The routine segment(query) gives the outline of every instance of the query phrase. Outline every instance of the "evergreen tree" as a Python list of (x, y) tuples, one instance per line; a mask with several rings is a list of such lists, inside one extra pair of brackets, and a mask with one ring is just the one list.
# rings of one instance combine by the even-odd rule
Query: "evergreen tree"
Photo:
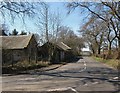
[(18, 35), (18, 32), (15, 28), (10, 35)]
[(27, 35), (27, 32), (23, 31), (21, 31), (20, 35)]

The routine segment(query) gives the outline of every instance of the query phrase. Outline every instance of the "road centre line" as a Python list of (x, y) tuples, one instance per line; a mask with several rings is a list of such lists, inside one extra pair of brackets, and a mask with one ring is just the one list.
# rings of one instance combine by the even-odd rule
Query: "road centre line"
[(100, 82), (93, 82), (95, 83), (91, 83), (94, 84), (98, 84)]
[(76, 89), (75, 91), (75, 89), (71, 87), (66, 87), (68, 88), (60, 88), (47, 90), (48, 91), (65, 91), (70, 90), (76, 93), (78, 93)]
[(82, 72), (86, 70), (87, 69), (87, 65), (85, 61), (83, 61), (84, 65), (84, 68), (78, 72)]
[(119, 77), (115, 77), (112, 79), (119, 79)]

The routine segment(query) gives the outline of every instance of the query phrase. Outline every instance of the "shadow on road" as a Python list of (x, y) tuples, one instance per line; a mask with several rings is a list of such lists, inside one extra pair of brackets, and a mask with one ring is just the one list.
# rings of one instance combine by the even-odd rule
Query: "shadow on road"
[[(120, 80), (119, 75), (120, 77), (120, 72), (115, 70), (111, 68), (108, 68), (104, 66), (102, 67), (103, 66), (98, 64), (100, 63), (88, 62), (89, 67), (87, 67), (87, 69), (83, 71), (79, 71), (82, 69), (80, 68), (73, 68), (66, 70), (54, 70), (42, 72), (39, 72), (39, 70), (34, 72), (35, 73), (27, 73), (25, 74), (32, 75), (38, 75), (39, 77), (41, 76), (45, 76), (48, 78), (44, 78), (44, 80), (50, 80), (53, 79), (53, 80), (57, 78), (58, 80), (61, 79), (76, 79), (78, 82), (77, 81), (78, 85), (81, 84), (85, 85), (86, 84), (90, 82), (90, 84), (93, 83), (97, 82), (101, 84), (105, 83), (110, 84), (116, 87), (114, 88), (117, 88), (116, 91), (112, 91), (114, 92), (110, 91), (106, 92), (107, 91), (103, 92), (105, 91), (101, 92), (103, 91), (98, 92), (100, 91), (95, 92), (97, 91), (93, 92), (95, 91), (90, 92), (92, 91), (77, 92), (79, 93), (119, 93), (120, 91)], [(39, 93), (77, 93), (75, 92), (65, 91), (57, 92), (53, 91), (51, 92), (38, 92)], [(11, 92), (1, 92), (4, 93), (9, 93)], [(39, 78), (41, 79), (38, 80), (42, 81), (43, 79)], [(24, 92), (27, 93), (32, 93), (32, 92)], [(13, 92), (11, 93), (16, 93), (17, 92)], [(52, 77), (53, 78), (50, 78), (48, 77)], [(33, 93), (38, 93), (36, 92), (34, 92)], [(80, 59), (79, 56), (78, 59)], [(79, 63), (77, 64), (82, 64), (80, 63)], [(93, 65), (96, 64), (95, 66)], [(24, 93), (23, 91), (22, 93)], [(92, 65), (89, 65), (90, 64)], [(118, 78), (115, 78), (116, 77)]]
[(117, 79), (112, 79), (115, 77), (119, 77), (120, 73), (117, 72), (110, 68), (98, 67), (90, 67), (92, 68), (88, 68), (85, 72), (80, 72), (77, 70), (71, 70), (67, 71), (69, 70), (56, 72), (51, 72), (37, 73), (39, 75), (43, 75), (55, 77), (60, 78), (66, 78), (70, 79), (71, 78), (75, 78), (79, 80), (80, 78), (80, 82), (82, 82), (84, 84), (88, 82), (100, 81), (101, 83), (108, 82), (112, 84), (114, 86), (118, 87), (119, 90), (120, 86), (120, 82), (119, 78)]
[(43, 92), (39, 91), (4, 91), (1, 93), (120, 93), (119, 91), (79, 91), (75, 92), (75, 91), (66, 90), (64, 91), (41, 91)]

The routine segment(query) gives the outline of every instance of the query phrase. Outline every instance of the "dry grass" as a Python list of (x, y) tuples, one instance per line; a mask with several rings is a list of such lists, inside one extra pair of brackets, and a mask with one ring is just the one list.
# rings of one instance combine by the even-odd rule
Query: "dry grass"
[(51, 64), (48, 62), (42, 62), (40, 61), (36, 63), (37, 62), (33, 62), (24, 61), (20, 62), (19, 62), (13, 65), (14, 66), (10, 65), (4, 66), (2, 68), (2, 73), (17, 73), (23, 71), (34, 69), (45, 67), (49, 66)]
[(99, 62), (105, 63), (106, 64), (110, 66), (116, 68), (114, 69), (120, 70), (120, 60), (114, 59), (107, 59), (107, 60), (102, 58), (96, 57), (93, 58)]
[(37, 67), (37, 66), (41, 67), (45, 67), (49, 65), (50, 63), (49, 62), (45, 62), (39, 61), (37, 63), (33, 61), (34, 62), (22, 61), (24, 62), (19, 62), (13, 65), (16, 67), (27, 67), (25, 68), (32, 67)]

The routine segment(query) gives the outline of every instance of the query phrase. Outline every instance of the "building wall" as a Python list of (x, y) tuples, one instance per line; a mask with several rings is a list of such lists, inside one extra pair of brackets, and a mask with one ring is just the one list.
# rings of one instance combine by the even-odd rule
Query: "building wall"
[(60, 61), (60, 50), (54, 45), (50, 43), (45, 43), (44, 45), (39, 48), (39, 55), (38, 55), (40, 60), (45, 61), (50, 61), (52, 63), (59, 63)]
[(65, 52), (63, 51), (60, 52), (60, 58), (62, 62), (65, 58)]
[(2, 53), (2, 57), (3, 61), (2, 59), (3, 64), (11, 64), (12, 62), (12, 64), (17, 62), (20, 61), (24, 61), (25, 60), (30, 62), (31, 61), (36, 61), (37, 59), (37, 43), (34, 37), (32, 37), (27, 47), (28, 48), (20, 49), (13, 49), (3, 50)]
[(27, 52), (26, 50), (27, 54), (28, 58), (27, 56), (28, 61), (33, 61), (37, 60), (37, 43), (34, 37), (34, 35), (31, 39), (29, 44), (27, 48), (26, 47)]
[(27, 55), (26, 54), (26, 50), (25, 49), (22, 49), (18, 50), (3, 50), (2, 55), (2, 60), (3, 58), (2, 62), (3, 60), (3, 64), (11, 64), (12, 62), (12, 64), (17, 62), (20, 61), (26, 60)]
[[(39, 55), (38, 55), (40, 60), (45, 61), (51, 61), (51, 63), (58, 63), (66, 61), (69, 61), (72, 57), (73, 59), (72, 52), (68, 50), (69, 51), (63, 51), (65, 50), (61, 49), (54, 45), (50, 43), (45, 43), (43, 46), (39, 47)], [(52, 53), (51, 60), (49, 60), (49, 55), (51, 55)]]

